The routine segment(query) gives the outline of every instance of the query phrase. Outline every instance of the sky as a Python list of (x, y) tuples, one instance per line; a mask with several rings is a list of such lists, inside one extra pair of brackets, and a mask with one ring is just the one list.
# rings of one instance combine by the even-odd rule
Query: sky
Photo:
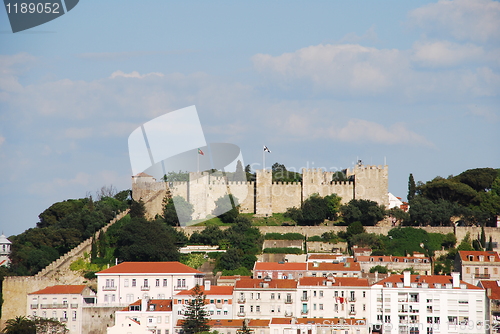
[[(119, 190), (130, 189), (132, 170), (128, 153), (128, 136), (142, 124), (171, 111), (196, 105), (207, 143), (230, 143), (240, 146), (245, 163), (262, 169), (263, 144), (272, 151), (266, 157), (266, 167), (278, 161), (293, 170), (322, 167), (332, 171), (352, 167), (359, 158), (367, 165), (389, 165), (389, 192), (406, 199), (408, 178), (411, 172), (417, 181), (427, 181), (437, 176), (447, 177), (471, 168), (500, 166), (500, 2), (485, 0), (428, 1), (176, 1), (82, 0), (70, 12), (52, 21), (22, 32), (12, 33), (4, 7), (0, 9), (0, 227), (7, 237), (36, 226), (38, 215), (55, 202), (94, 194), (103, 186), (112, 186)], [(176, 145), (174, 139), (164, 145)]]

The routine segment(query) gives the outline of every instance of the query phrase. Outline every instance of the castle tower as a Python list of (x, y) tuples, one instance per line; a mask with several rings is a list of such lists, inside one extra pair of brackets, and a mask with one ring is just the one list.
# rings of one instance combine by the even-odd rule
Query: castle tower
[(363, 165), (359, 164), (353, 168), (347, 170), (347, 177), (354, 175), (355, 183), (355, 199), (361, 199), (376, 201), (378, 204), (387, 206), (389, 205), (388, 188), (388, 166)]
[(212, 207), (208, 207), (208, 203), (207, 198), (210, 195), (207, 193), (208, 187), (209, 189), (210, 176), (208, 172), (190, 172), (189, 175), (188, 196), (187, 201), (193, 205), (194, 212), (192, 216), (193, 219), (201, 219), (212, 213), (212, 211), (214, 208), (214, 202), (219, 198), (211, 198)]
[(11, 263), (10, 262), (9, 256), (11, 251), (11, 244), (12, 244), (6, 237), (3, 233), (0, 237), (0, 266), (7, 266)]
[(268, 216), (272, 215), (272, 192), (272, 170), (256, 170), (256, 196), (255, 213), (260, 216)]

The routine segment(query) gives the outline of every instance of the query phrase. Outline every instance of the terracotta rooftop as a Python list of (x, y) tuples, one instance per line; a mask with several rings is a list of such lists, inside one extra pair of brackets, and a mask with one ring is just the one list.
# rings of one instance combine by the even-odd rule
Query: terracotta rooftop
[[(471, 260), (468, 259), (472, 256), (472, 261), (480, 262), (487, 262), (485, 263), (494, 262), (500, 262), (500, 258), (497, 252), (493, 251), (460, 251), (458, 252), (460, 257), (463, 262), (471, 261)], [(490, 256), (494, 256), (494, 261), (490, 261)], [(483, 255), (483, 260), (481, 261), (479, 257)]]
[[(441, 287), (443, 287), (447, 284), (452, 284), (452, 276), (434, 275), (410, 275), (410, 283), (428, 283), (430, 288), (436, 288), (436, 284), (441, 284)], [(395, 283), (403, 283), (403, 279), (404, 275), (392, 275), (378, 282), (377, 284), (384, 284), (389, 282), (394, 284)], [(473, 285), (460, 280), (460, 284), (465, 284), (468, 289), (483, 289)], [(419, 278), (417, 281), (417, 276)], [(454, 289), (459, 289), (458, 287)]]
[[(160, 312), (167, 311), (172, 311), (172, 300), (170, 299), (152, 299), (148, 301), (148, 303), (147, 310), (145, 311), (155, 312), (162, 311)], [(120, 311), (129, 311), (131, 305), (132, 306), (140, 306), (141, 304), (141, 300), (139, 299), (129, 305)], [(155, 305), (154, 311), (150, 311), (150, 305)]]
[[(210, 290), (205, 291), (204, 286), (200, 286), (202, 291), (206, 296), (213, 295), (232, 295), (234, 287), (232, 286), (215, 286), (211, 285)], [(181, 295), (191, 295), (193, 292), (193, 288), (189, 290), (184, 290), (176, 294), (176, 296)]]
[(344, 255), (326, 254), (312, 254), (308, 256), (308, 260), (313, 260), (317, 259), (318, 260), (322, 259), (331, 260), (338, 259), (336, 258), (340, 257)]
[(297, 281), (293, 280), (278, 279), (274, 279), (267, 281), (263, 279), (242, 279), (235, 282), (235, 288), (262, 288), (264, 283), (269, 283), (269, 288), (280, 289), (293, 289), (297, 287)]
[(346, 263), (340, 262), (342, 263), (328, 263), (324, 262), (312, 263), (308, 263), (308, 270), (311, 271), (360, 271), (360, 264), (356, 262), (347, 261), (348, 265), (349, 266), (345, 266)]
[[(292, 324), (292, 319), (295, 324), (326, 324), (324, 325), (333, 324), (338, 324), (340, 319), (338, 318), (298, 318), (295, 320), (290, 318), (272, 318), (270, 324)], [(345, 325), (358, 325), (362, 322), (367, 321), (364, 319), (343, 319)]]
[[(333, 280), (332, 286), (369, 286), (368, 279), (363, 278), (347, 277), (335, 277)], [(326, 286), (328, 279), (323, 277), (301, 277), (298, 284), (300, 286)]]
[(123, 274), (127, 273), (146, 274), (152, 273), (163, 274), (188, 273), (197, 274), (201, 274), (201, 272), (179, 262), (122, 262), (122, 263), (96, 273), (97, 275), (102, 274)]
[(29, 294), (81, 294), (86, 287), (86, 285), (56, 285), (54, 286), (50, 286), (41, 290), (36, 291)]
[[(220, 327), (241, 328), (243, 325), (243, 319), (218, 319), (216, 320), (209, 320), (208, 325), (211, 327), (222, 328)], [(270, 320), (250, 319), (248, 325), (248, 327), (252, 328), (257, 327), (268, 327)], [(182, 319), (177, 320), (177, 326), (182, 326)]]
[(422, 263), (427, 263), (422, 261), (426, 260), (428, 264), (431, 260), (427, 257), (415, 256), (409, 256), (405, 257), (401, 256), (356, 256), (357, 263), (358, 262), (402, 262), (415, 263), (415, 262)]
[[(485, 289), (487, 289), (487, 293), (489, 299), (498, 300), (500, 300), (500, 281), (481, 280), (480, 282), (481, 286)], [(488, 289), (492, 289), (489, 292)]]
[(307, 263), (301, 263), (287, 262), (283, 263), (275, 262), (256, 262), (254, 266), (254, 271), (256, 270), (269, 271), (288, 271), (292, 270), (301, 271), (305, 271), (307, 267)]

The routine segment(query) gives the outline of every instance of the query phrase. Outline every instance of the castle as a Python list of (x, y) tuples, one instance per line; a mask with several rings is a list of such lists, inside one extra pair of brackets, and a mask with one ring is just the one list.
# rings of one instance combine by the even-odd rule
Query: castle
[(227, 181), (225, 177), (214, 176), (207, 172), (189, 172), (189, 182), (158, 182), (151, 176), (144, 173), (140, 173), (132, 177), (132, 195), (134, 200), (142, 199), (145, 203), (148, 218), (153, 218), (158, 214), (162, 213), (162, 203), (168, 188), (173, 196), (180, 196), (193, 205), (193, 219), (203, 219), (212, 214), (215, 207), (215, 201), (229, 193), (238, 199), (241, 213), (253, 213), (259, 216), (268, 216), (274, 213), (282, 213), (291, 207), (300, 207), (302, 202), (315, 193), (324, 196), (335, 194), (341, 197), (343, 205), (353, 199), (362, 199), (371, 200), (383, 205), (389, 205), (388, 188), (388, 166), (368, 166), (360, 164), (346, 170), (345, 175), (349, 181), (332, 181), (335, 172), (328, 172), (321, 169), (302, 169), (302, 182), (272, 182), (272, 170), (256, 170), (256, 181)]

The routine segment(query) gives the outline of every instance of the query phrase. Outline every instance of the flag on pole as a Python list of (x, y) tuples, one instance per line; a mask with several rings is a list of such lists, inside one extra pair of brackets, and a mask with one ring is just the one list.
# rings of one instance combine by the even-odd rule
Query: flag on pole
[(204, 153), (199, 147), (198, 149), (198, 154), (203, 155), (204, 155)]
[(268, 147), (264, 145), (264, 151), (267, 152), (271, 153), (271, 152)]

